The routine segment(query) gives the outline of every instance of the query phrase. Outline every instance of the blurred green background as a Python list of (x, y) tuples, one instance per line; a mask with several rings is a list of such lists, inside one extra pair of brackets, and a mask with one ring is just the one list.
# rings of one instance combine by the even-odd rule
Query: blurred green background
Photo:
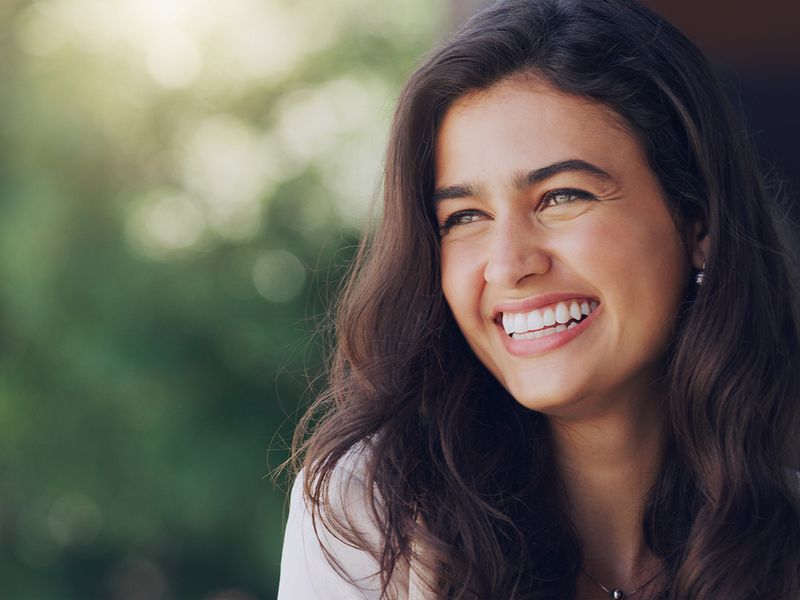
[(18, 599), (251, 600), (275, 598), (287, 484), (284, 477), (276, 487), (269, 473), (283, 461), (299, 406), (307, 400), (308, 378), (320, 373), (319, 320), (353, 249), (368, 205), (377, 192), (386, 136), (398, 88), (421, 55), (443, 34), (454, 13), (444, 0), (225, 0), (1, 0), (0, 7), (0, 498), (0, 597)]

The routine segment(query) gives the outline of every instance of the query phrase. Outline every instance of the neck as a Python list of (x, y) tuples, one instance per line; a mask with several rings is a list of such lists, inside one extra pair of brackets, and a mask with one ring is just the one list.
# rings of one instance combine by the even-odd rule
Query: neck
[(662, 462), (664, 442), (663, 421), (658, 398), (648, 398), (647, 401), (629, 402), (627, 410), (621, 411), (619, 402), (614, 410), (585, 419), (549, 418), (553, 439), (557, 469), (567, 492), (569, 515), (576, 530), (583, 552), (583, 566), (594, 578), (610, 588), (620, 588), (628, 592), (642, 584), (659, 570), (659, 564), (647, 546), (642, 527), (644, 513), (649, 493), (656, 480)]

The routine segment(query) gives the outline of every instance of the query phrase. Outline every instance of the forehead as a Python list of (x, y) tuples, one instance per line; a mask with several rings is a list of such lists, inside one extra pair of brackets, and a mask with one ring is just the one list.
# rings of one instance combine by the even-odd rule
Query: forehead
[(639, 141), (630, 131), (622, 117), (608, 107), (585, 98), (564, 94), (535, 78), (505, 80), (487, 89), (469, 93), (456, 100), (445, 114), (436, 140), (435, 167), (437, 183), (447, 183), (452, 178), (473, 177), (483, 172), (509, 171), (534, 168), (560, 160), (579, 158), (595, 164), (604, 164), (612, 171), (632, 162), (645, 167), (644, 154)]

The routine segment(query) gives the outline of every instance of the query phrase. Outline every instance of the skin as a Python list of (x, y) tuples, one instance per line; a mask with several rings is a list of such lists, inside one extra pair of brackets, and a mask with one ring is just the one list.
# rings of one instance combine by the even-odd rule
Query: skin
[[(649, 167), (641, 145), (613, 111), (585, 99), (564, 95), (533, 77), (505, 81), (457, 100), (446, 113), (437, 139), (435, 157), (436, 215), (443, 229), (441, 241), (442, 290), (460, 328), (474, 353), (520, 404), (547, 415), (554, 436), (558, 468), (570, 500), (570, 512), (584, 550), (584, 567), (609, 587), (619, 587), (629, 593), (660, 569), (644, 543), (640, 525), (647, 495), (657, 475), (663, 446), (661, 399), (657, 383), (676, 314), (691, 279), (691, 266), (701, 267), (707, 246), (699, 222), (677, 227), (657, 179)], [(598, 300), (600, 306), (579, 334), (553, 348), (539, 346), (513, 354), (498, 319), (498, 304), (521, 302), (549, 293), (568, 293)], [(600, 176), (580, 170), (567, 170), (535, 182), (524, 175), (562, 161), (583, 161), (607, 175)], [(583, 575), (578, 582), (578, 599), (609, 597)]]

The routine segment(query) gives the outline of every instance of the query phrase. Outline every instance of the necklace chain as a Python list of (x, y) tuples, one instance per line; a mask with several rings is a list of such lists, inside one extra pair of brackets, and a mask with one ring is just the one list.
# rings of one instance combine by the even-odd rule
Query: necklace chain
[(580, 567), (586, 576), (608, 594), (613, 600), (620, 600), (633, 595), (649, 585), (663, 572), (661, 571), (658, 572), (646, 582), (630, 592), (626, 593), (619, 588), (611, 589), (608, 588), (596, 579), (582, 566)]

